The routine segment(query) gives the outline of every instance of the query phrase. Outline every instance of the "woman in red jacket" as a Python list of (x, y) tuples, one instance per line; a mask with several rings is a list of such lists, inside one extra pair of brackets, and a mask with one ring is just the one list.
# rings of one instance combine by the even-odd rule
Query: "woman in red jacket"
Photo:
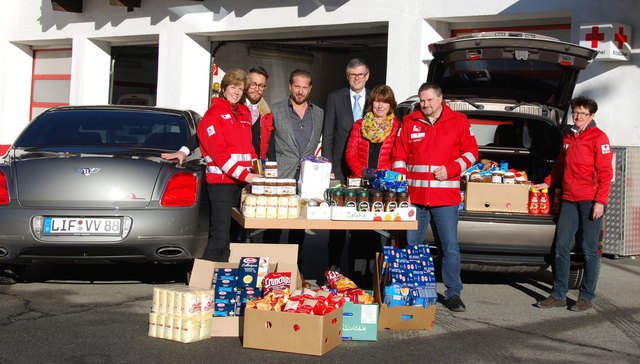
[(566, 297), (568, 290), (568, 279), (570, 271), (570, 249), (579, 227), (582, 231), (582, 240), (574, 242), (582, 247), (585, 262), (584, 271), (584, 280), (579, 290), (578, 299), (570, 309), (574, 311), (583, 311), (592, 308), (600, 266), (598, 251), (598, 243), (605, 207), (608, 201), (613, 176), (612, 157), (613, 153), (607, 135), (596, 126), (594, 116), (598, 108), (597, 103), (592, 99), (580, 96), (571, 101), (572, 113), (574, 124), (564, 136), (562, 148), (554, 166), (544, 182), (533, 187), (542, 188), (554, 187), (562, 184), (562, 203), (556, 231), (553, 290), (547, 298), (536, 303), (539, 308), (566, 307)]
[(397, 104), (392, 89), (386, 85), (378, 85), (373, 90), (365, 108), (365, 114), (363, 118), (355, 122), (352, 129), (348, 140), (345, 158), (350, 169), (352, 177), (361, 177), (364, 169), (370, 167), (376, 169), (391, 169), (391, 153), (400, 125), (393, 112)]
[(210, 206), (210, 220), (209, 239), (203, 254), (203, 259), (226, 262), (229, 256), (231, 213), (232, 208), (239, 206), (242, 188), (253, 180), (257, 175), (252, 173), (251, 168), (253, 159), (257, 158), (252, 142), (252, 120), (250, 111), (241, 101), (248, 79), (246, 73), (239, 69), (230, 69), (224, 76), (221, 82), (221, 96), (212, 100), (212, 105), (203, 117), (197, 128), (197, 134), (203, 159), (207, 163), (206, 172), (206, 177)]
[[(391, 169), (391, 153), (400, 125), (394, 114), (396, 103), (393, 91), (388, 85), (378, 85), (372, 90), (371, 95), (365, 107), (364, 117), (354, 123), (348, 140), (345, 158), (350, 169), (352, 177), (362, 177), (363, 169), (370, 167), (376, 169)], [(349, 256), (349, 276), (362, 288), (373, 288), (371, 271), (375, 271), (375, 266), (366, 266), (375, 261), (375, 253), (381, 250), (380, 234), (372, 231), (350, 231)], [(365, 264), (355, 264), (356, 260), (365, 262)]]

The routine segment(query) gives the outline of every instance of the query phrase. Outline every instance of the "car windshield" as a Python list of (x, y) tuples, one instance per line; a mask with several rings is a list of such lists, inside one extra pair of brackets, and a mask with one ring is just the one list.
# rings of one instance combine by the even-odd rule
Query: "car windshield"
[(21, 148), (36, 147), (54, 147), (77, 146), (111, 147), (126, 146), (140, 148), (150, 148), (176, 150), (187, 143), (189, 136), (189, 130), (186, 120), (178, 115), (166, 113), (139, 111), (104, 110), (90, 109), (84, 110), (71, 109), (67, 110), (56, 110), (44, 113), (30, 123), (13, 145)]
[(442, 81), (439, 83), (447, 97), (463, 97), (496, 98), (533, 102), (545, 104), (556, 101), (561, 91), (561, 82), (563, 78), (563, 70), (558, 64), (554, 64), (536, 61), (527, 61), (512, 59), (482, 59), (478, 60), (464, 60), (450, 63), (444, 71)]

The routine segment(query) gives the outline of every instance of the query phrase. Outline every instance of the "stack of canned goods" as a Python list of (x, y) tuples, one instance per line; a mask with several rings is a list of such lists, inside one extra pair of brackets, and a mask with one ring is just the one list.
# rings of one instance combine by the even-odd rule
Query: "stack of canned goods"
[(330, 206), (336, 206), (353, 207), (358, 211), (367, 212), (371, 211), (376, 212), (391, 212), (400, 207), (405, 208), (410, 206), (408, 192), (382, 192), (374, 189), (358, 188), (347, 188), (336, 187), (325, 190), (325, 199)]

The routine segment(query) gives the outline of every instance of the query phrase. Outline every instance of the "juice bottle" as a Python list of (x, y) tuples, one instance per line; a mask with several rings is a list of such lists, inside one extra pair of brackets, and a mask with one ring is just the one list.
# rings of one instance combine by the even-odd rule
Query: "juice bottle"
[(540, 193), (537, 188), (531, 188), (529, 196), (529, 202), (528, 206), (529, 214), (536, 215), (540, 213), (540, 204), (539, 206)]
[(542, 189), (539, 198), (539, 214), (546, 215), (548, 215), (550, 211), (550, 204), (548, 190), (549, 189), (546, 188)]
[(562, 201), (561, 196), (561, 189), (559, 188), (555, 188), (553, 197), (552, 208), (552, 214), (557, 216), (559, 214)]

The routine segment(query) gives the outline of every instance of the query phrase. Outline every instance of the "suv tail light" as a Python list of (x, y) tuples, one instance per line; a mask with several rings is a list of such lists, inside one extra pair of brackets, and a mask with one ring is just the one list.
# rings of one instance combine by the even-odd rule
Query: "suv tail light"
[(198, 181), (196, 175), (190, 172), (180, 172), (175, 174), (171, 177), (163, 194), (160, 203), (161, 206), (181, 207), (192, 206), (195, 204), (196, 200), (198, 185)]
[(10, 201), (9, 196), (8, 185), (6, 177), (4, 172), (0, 170), (0, 205), (5, 205), (9, 204)]

